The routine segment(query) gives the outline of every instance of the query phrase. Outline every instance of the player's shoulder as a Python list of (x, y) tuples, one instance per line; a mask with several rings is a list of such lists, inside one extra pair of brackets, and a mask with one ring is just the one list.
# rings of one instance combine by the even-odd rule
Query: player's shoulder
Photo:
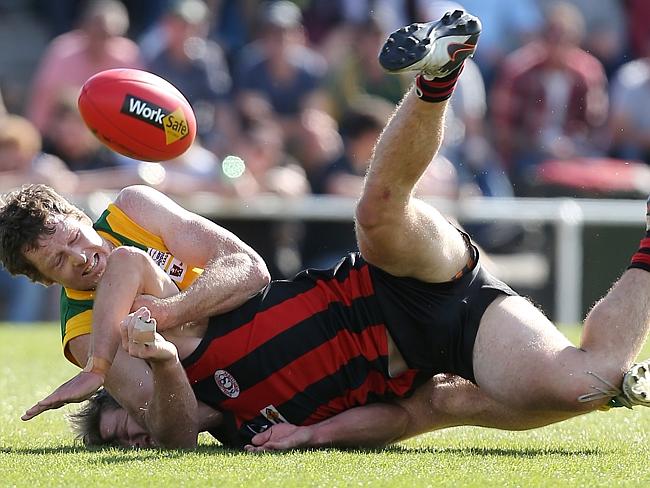
[(134, 217), (147, 212), (160, 206), (166, 198), (163, 194), (151, 187), (144, 185), (133, 185), (124, 188), (120, 191), (114, 201), (116, 206), (130, 217)]
[(114, 201), (114, 205), (120, 209), (127, 217), (139, 225), (155, 233), (162, 227), (164, 227), (166, 221), (174, 220), (174, 216), (180, 215), (182, 209), (168, 197), (159, 191), (151, 187), (143, 185), (134, 185), (123, 188), (119, 193)]

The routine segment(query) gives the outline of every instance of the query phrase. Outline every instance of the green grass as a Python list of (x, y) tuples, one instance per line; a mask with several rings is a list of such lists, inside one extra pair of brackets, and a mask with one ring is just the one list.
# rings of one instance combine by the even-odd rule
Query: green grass
[[(63, 486), (201, 486), (283, 487), (444, 486), (560, 486), (575, 487), (650, 486), (649, 448), (650, 444), (650, 409), (619, 409), (605, 413), (599, 412), (534, 431), (513, 433), (476, 428), (458, 428), (426, 435), (382, 451), (348, 451), (330, 450), (254, 455), (225, 450), (206, 436), (197, 451), (128, 451), (117, 449), (88, 451), (74, 443), (61, 411), (49, 412), (26, 424), (19, 419), (24, 410), (76, 372), (60, 355), (58, 326), (46, 324), (20, 327), (0, 325), (0, 395), (0, 486), (40, 487)], [(578, 329), (566, 329), (574, 340)], [(646, 347), (644, 357), (650, 356), (650, 347)]]

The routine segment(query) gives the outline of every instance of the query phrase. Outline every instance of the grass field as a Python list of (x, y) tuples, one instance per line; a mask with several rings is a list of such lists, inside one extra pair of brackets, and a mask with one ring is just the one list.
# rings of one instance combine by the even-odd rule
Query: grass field
[[(117, 449), (88, 451), (74, 442), (61, 411), (49, 412), (26, 424), (19, 419), (24, 410), (76, 372), (60, 355), (58, 326), (50, 324), (19, 327), (0, 324), (0, 396), (0, 487), (103, 486), (192, 486), (293, 487), (314, 486), (337, 487), (389, 486), (393, 487), (444, 486), (556, 486), (577, 487), (650, 486), (650, 409), (621, 410), (595, 413), (538, 430), (515, 433), (476, 428), (458, 428), (423, 436), (382, 451), (350, 451), (328, 450), (255, 455), (226, 450), (204, 436), (197, 451), (128, 451)], [(567, 329), (572, 338), (577, 338), (578, 329)], [(650, 347), (646, 347), (644, 357), (650, 356)]]

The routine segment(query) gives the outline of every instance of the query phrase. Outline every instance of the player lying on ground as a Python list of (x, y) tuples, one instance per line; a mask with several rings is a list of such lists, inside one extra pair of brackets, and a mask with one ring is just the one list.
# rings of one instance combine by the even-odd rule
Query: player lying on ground
[[(446, 14), (440, 22), (402, 29), (391, 36), (379, 58), (389, 70), (412, 69), (422, 71), (379, 139), (356, 213), (357, 236), (362, 258), (354, 254), (322, 276), (309, 271), (293, 281), (275, 283), (233, 312), (212, 318), (210, 328), (195, 327), (173, 338), (197, 398), (227, 413), (223, 424), (235, 428), (228, 440), (235, 445), (277, 419), (300, 424), (314, 423), (359, 404), (410, 394), (422, 378), (441, 372), (455, 373), (475, 383), (507, 417), (542, 426), (602, 407), (614, 397), (627, 404), (646, 403), (644, 393), (629, 388), (646, 369), (637, 367), (625, 375), (648, 335), (650, 307), (647, 295), (650, 279), (646, 237), (628, 270), (587, 317), (580, 348), (576, 348), (531, 304), (485, 272), (476, 262), (477, 252), (467, 239), (430, 207), (411, 197), (413, 189), (440, 144), (445, 107), (466, 56), (473, 52), (480, 27), (477, 20), (457, 12)], [(161, 445), (174, 445), (173, 427), (188, 424), (183, 446), (196, 442), (197, 408), (177, 361), (151, 361), (151, 375), (143, 375), (149, 397), (144, 406), (147, 429)], [(83, 399), (113, 374), (119, 319), (94, 323), (91, 367), (25, 413), (25, 420), (67, 402)], [(97, 314), (103, 294), (107, 304), (124, 287), (125, 273), (109, 274), (110, 266), (97, 287)], [(25, 254), (37, 267), (48, 262), (48, 246), (57, 240), (57, 231), (40, 239), (40, 247)], [(81, 254), (71, 233), (61, 244), (67, 261)], [(171, 389), (157, 378), (175, 377), (177, 387), (173, 414), (169, 408)], [(110, 255), (127, 263), (141, 254), (120, 247)], [(317, 320), (315, 342), (306, 341), (298, 325), (311, 324)], [(139, 280), (129, 280), (129, 294), (143, 293)], [(283, 339), (294, 348), (288, 352), (277, 344)], [(120, 391), (125, 398), (138, 392)], [(163, 315), (161, 330), (169, 328)], [(358, 389), (359, 372), (364, 385)], [(149, 298), (153, 306), (162, 303)]]
[[(42, 284), (58, 283), (64, 286), (61, 301), (62, 336), (65, 356), (76, 365), (85, 365), (90, 356), (91, 329), (116, 329), (122, 319), (130, 312), (134, 297), (143, 290), (129, 288), (129, 279), (123, 279), (118, 287), (101, 289), (99, 283), (104, 278), (113, 279), (139, 273), (137, 266), (141, 260), (156, 264), (151, 281), (155, 294), (170, 297), (165, 300), (155, 300), (151, 297), (139, 296), (135, 306), (148, 305), (162, 324), (172, 327), (236, 308), (269, 282), (269, 275), (265, 264), (259, 255), (230, 232), (205, 219), (182, 208), (160, 193), (148, 187), (134, 187), (124, 190), (93, 227), (89, 217), (47, 187), (33, 184), (5, 197), (0, 205), (0, 260), (10, 272), (24, 274)], [(143, 408), (150, 400), (151, 391), (139, 385), (148, 378), (149, 368), (142, 360), (134, 360), (119, 350), (105, 379), (105, 385), (120, 403), (143, 425), (160, 432), (160, 442), (165, 444), (164, 425), (151, 428), (151, 412)], [(169, 397), (169, 408), (185, 399), (175, 390)], [(120, 263), (133, 255), (141, 259), (120, 270)], [(174, 334), (193, 334), (194, 327), (176, 328)], [(169, 442), (174, 445), (186, 442), (174, 431)], [(112, 273), (107, 271), (113, 260), (117, 265)], [(96, 380), (97, 376), (89, 373), (84, 379)], [(94, 299), (103, 293), (105, 300)], [(171, 427), (180, 425), (176, 419)]]

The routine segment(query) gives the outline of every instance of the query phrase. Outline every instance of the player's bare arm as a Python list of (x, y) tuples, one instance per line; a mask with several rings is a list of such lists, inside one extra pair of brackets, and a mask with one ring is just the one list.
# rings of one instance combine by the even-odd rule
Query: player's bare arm
[(143, 296), (137, 300), (133, 307), (147, 306), (158, 321), (158, 330), (165, 330), (178, 325), (229, 311), (237, 307), (269, 283), (271, 277), (261, 256), (232, 233), (207, 219), (186, 210), (161, 193), (149, 187), (133, 186), (122, 190), (115, 201), (116, 205), (139, 225), (161, 237), (169, 250), (176, 258), (191, 266), (203, 268), (204, 272), (193, 284), (182, 292), (164, 299)]
[(155, 322), (146, 308), (142, 308), (127, 317), (122, 323), (120, 328), (122, 349), (128, 352), (129, 356), (143, 360), (151, 369), (151, 386), (150, 401), (145, 404), (143, 413), (146, 427), (152, 434), (158, 446), (177, 448), (191, 448), (196, 446), (198, 433), (198, 405), (179, 358), (177, 347), (154, 331), (153, 342), (142, 342), (136, 334), (138, 321)]
[[(151, 366), (141, 359), (131, 357), (125, 350), (120, 349), (120, 322), (128, 313), (135, 296), (143, 292), (163, 297), (176, 292), (176, 288), (171, 280), (151, 259), (146, 253), (137, 249), (121, 247), (111, 253), (101, 283), (98, 287), (94, 313), (92, 341), (82, 340), (93, 349), (91, 355), (79, 338), (71, 350), (80, 364), (84, 363), (86, 355), (92, 357), (86, 369), (26, 412), (22, 419), (28, 420), (44, 411), (87, 398), (104, 384), (120, 404), (164, 446), (177, 447), (186, 447), (195, 442), (187, 439), (195, 429), (192, 422), (178, 430), (179, 419), (194, 418), (195, 414), (191, 412), (185, 416), (178, 414), (196, 402), (179, 362), (175, 362)], [(157, 398), (167, 396), (166, 407), (176, 413), (159, 419), (155, 416), (163, 410), (151, 410), (154, 395), (153, 380), (157, 373), (165, 377), (160, 383), (170, 387), (179, 383), (187, 388), (166, 389)], [(184, 429), (184, 433), (172, 432)]]

